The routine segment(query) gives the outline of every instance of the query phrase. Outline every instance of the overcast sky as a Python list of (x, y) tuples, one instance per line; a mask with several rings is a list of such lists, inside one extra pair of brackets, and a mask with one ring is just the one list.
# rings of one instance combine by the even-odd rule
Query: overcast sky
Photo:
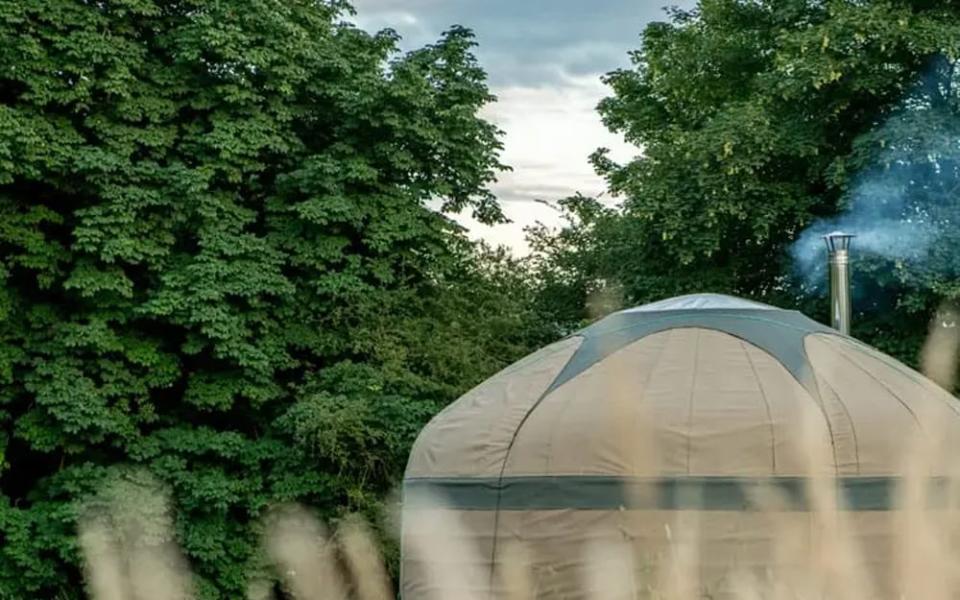
[(490, 228), (460, 218), (470, 229), (472, 236), (511, 246), (519, 255), (527, 251), (522, 228), (539, 220), (552, 226), (560, 223), (555, 213), (536, 199), (553, 201), (576, 192), (595, 196), (604, 190), (603, 182), (593, 172), (587, 156), (599, 147), (609, 147), (617, 160), (627, 159), (637, 152), (603, 127), (594, 107), (608, 92), (600, 81), (601, 74), (628, 64), (627, 51), (639, 47), (639, 34), (649, 21), (666, 19), (665, 6), (693, 7), (695, 0), (354, 0), (358, 25), (369, 30), (393, 27), (403, 38), (403, 47), (409, 49), (435, 41), (443, 31), (455, 23), (473, 29), (478, 38), (477, 56), (488, 74), (490, 87), (499, 100), (485, 110), (485, 116), (505, 131), (503, 161), (514, 169), (502, 175), (493, 189), (513, 223)]

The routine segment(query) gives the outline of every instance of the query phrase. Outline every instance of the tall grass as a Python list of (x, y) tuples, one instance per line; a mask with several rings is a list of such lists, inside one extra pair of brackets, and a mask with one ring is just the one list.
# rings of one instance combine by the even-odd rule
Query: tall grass
[[(276, 508), (265, 521), (264, 551), (272, 571), (267, 576), (252, 579), (247, 596), (249, 600), (386, 600), (395, 597), (374, 534), (359, 518), (346, 519), (331, 533), (303, 506), (285, 506)], [(819, 532), (814, 545), (799, 543), (795, 522), (778, 522), (779, 509), (772, 493), (765, 507), (778, 538), (771, 564), (791, 564), (790, 570), (762, 573), (747, 571), (731, 573), (728, 589), (721, 597), (740, 600), (863, 599), (877, 597), (879, 587), (863, 567), (863, 552), (871, 550), (860, 545), (844, 511), (828, 508), (826, 479), (821, 498), (811, 513), (812, 526)], [(923, 474), (932, 463), (929, 449), (919, 449), (912, 459), (917, 469), (901, 490), (902, 508), (889, 514), (894, 530), (896, 589), (885, 591), (881, 597), (926, 600), (947, 600), (960, 597), (960, 512), (953, 508), (930, 508)], [(81, 525), (80, 541), (87, 563), (87, 584), (91, 600), (187, 600), (195, 597), (187, 564), (174, 545), (137, 538), (143, 530), (108, 531), (103, 523), (93, 521)], [(587, 565), (578, 598), (593, 599), (645, 598), (663, 600), (700, 600), (706, 597), (699, 581), (697, 514), (680, 512), (677, 521), (664, 532), (670, 540), (669, 558), (651, 571), (640, 564), (631, 544), (615, 540), (585, 544), (582, 559)], [(429, 595), (415, 600), (489, 600), (486, 588), (489, 575), (475, 547), (461, 541), (470, 537), (449, 511), (418, 511), (404, 527), (431, 528), (433, 544), (409, 549), (431, 563)], [(532, 600), (538, 597), (530, 550), (518, 542), (506, 545), (494, 585), (503, 600)]]
[[(580, 549), (583, 573), (576, 592), (563, 598), (689, 600), (718, 597), (740, 600), (858, 600), (874, 598), (941, 600), (960, 598), (960, 473), (960, 458), (946, 441), (941, 422), (930, 415), (918, 414), (921, 424), (904, 454), (897, 509), (883, 514), (893, 551), (882, 571), (867, 568), (867, 555), (877, 550), (858, 533), (855, 513), (844, 509), (833, 474), (822, 467), (831, 463), (814, 422), (821, 417), (811, 411), (803, 414), (804, 447), (796, 449), (806, 459), (808, 519), (791, 518), (786, 499), (773, 489), (755, 490), (752, 509), (774, 534), (767, 571), (746, 570), (729, 572), (729, 584), (721, 596), (706, 595), (700, 581), (701, 525), (696, 512), (677, 511), (663, 533), (669, 545), (665, 559), (645, 565), (633, 544), (622, 538), (598, 536)], [(298, 600), (387, 600), (395, 595), (373, 532), (359, 517), (347, 518), (331, 532), (304, 506), (277, 506), (264, 517), (262, 547), (266, 570), (251, 578), (248, 600), (278, 600), (277, 595)], [(86, 565), (86, 583), (91, 600), (183, 600), (195, 598), (191, 575), (173, 537), (166, 496), (147, 485), (145, 490), (111, 494), (80, 522), (79, 539)], [(420, 510), (407, 513), (402, 527), (426, 534), (411, 537), (405, 550), (428, 567), (427, 595), (404, 600), (526, 600), (549, 597), (538, 592), (535, 549), (515, 539), (503, 542), (496, 572), (491, 576), (480, 549), (471, 542), (473, 534), (452, 510)], [(953, 385), (960, 339), (957, 327), (941, 324), (933, 329), (923, 353), (924, 370), (941, 384)], [(651, 449), (638, 438), (637, 457), (649, 457)], [(641, 474), (652, 466), (638, 462), (634, 469)], [(941, 478), (938, 487), (931, 487), (931, 473)]]
[[(864, 553), (873, 551), (859, 540), (849, 512), (837, 508), (841, 501), (830, 477), (812, 476), (808, 495), (810, 521), (798, 526), (774, 489), (758, 491), (753, 504), (777, 534), (770, 565), (791, 565), (785, 570), (731, 572), (723, 597), (744, 600), (915, 598), (919, 600), (946, 600), (960, 597), (960, 518), (957, 486), (940, 487), (933, 498), (928, 473), (944, 473), (944, 447), (930, 436), (917, 436), (905, 463), (898, 510), (888, 512), (895, 551), (890, 567), (895, 589), (884, 588), (864, 566)], [(331, 532), (303, 506), (289, 505), (274, 508), (263, 520), (263, 553), (270, 571), (250, 582), (248, 600), (279, 600), (275, 590), (282, 590), (280, 597), (302, 600), (387, 600), (395, 595), (372, 531), (359, 517), (347, 518)], [(87, 518), (80, 525), (80, 542), (86, 561), (87, 586), (92, 600), (183, 600), (194, 597), (190, 573), (169, 531), (157, 523), (155, 506), (142, 522), (130, 517), (130, 510), (117, 507), (122, 519)], [(492, 583), (503, 600), (531, 600), (538, 597), (536, 577), (529, 567), (537, 560), (530, 548), (515, 540), (506, 544), (493, 583), (477, 548), (470, 543), (471, 535), (452, 511), (417, 510), (408, 514), (404, 527), (424, 532), (406, 549), (429, 566), (429, 595), (412, 600), (489, 600), (488, 587)], [(668, 557), (652, 569), (642, 564), (630, 542), (612, 538), (585, 544), (580, 559), (587, 565), (577, 598), (593, 599), (644, 598), (667, 600), (699, 600), (706, 597), (699, 580), (699, 513), (680, 511), (664, 533), (669, 542)], [(817, 535), (804, 539), (798, 527), (810, 527)], [(811, 464), (817, 464), (811, 447)]]

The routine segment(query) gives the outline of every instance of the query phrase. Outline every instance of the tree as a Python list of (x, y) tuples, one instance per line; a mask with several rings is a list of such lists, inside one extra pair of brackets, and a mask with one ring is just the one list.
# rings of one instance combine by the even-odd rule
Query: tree
[(299, 500), (332, 517), (343, 509), (371, 510), (396, 480), (412, 438), (428, 417), (456, 394), (521, 353), (537, 334), (512, 280), (471, 246), (449, 219), (425, 205), (438, 197), (446, 211), (470, 210), (485, 223), (503, 218), (487, 186), (500, 168), (498, 131), (476, 114), (491, 98), (472, 53), (472, 34), (454, 27), (437, 43), (401, 56), (392, 31), (369, 34), (343, 21), (348, 5), (337, 0), (22, 1), (0, 4), (0, 374), (0, 597), (78, 597), (76, 554), (74, 530), (78, 507), (120, 464), (139, 464), (171, 486), (179, 541), (197, 573), (201, 598), (241, 598), (255, 546), (250, 524), (272, 502)]
[[(574, 210), (572, 228), (558, 236), (535, 231), (545, 261), (555, 265), (578, 265), (566, 275), (584, 281), (616, 282), (634, 304), (692, 290), (727, 292), (803, 309), (824, 318), (823, 286), (811, 288), (809, 278), (797, 277), (796, 242), (811, 225), (852, 222), (836, 215), (869, 213), (882, 200), (866, 197), (864, 186), (902, 182), (880, 225), (898, 224), (902, 231), (931, 233), (937, 241), (919, 253), (894, 255), (864, 235), (858, 245), (856, 334), (914, 363), (931, 314), (943, 301), (956, 298), (958, 254), (954, 228), (944, 226), (960, 217), (955, 139), (958, 105), (954, 67), (960, 55), (960, 6), (952, 2), (819, 0), (702, 0), (693, 11), (672, 10), (670, 22), (649, 24), (640, 49), (631, 53), (632, 67), (612, 72), (605, 79), (613, 93), (598, 106), (606, 125), (640, 148), (640, 156), (618, 165), (602, 149), (593, 156), (594, 164), (623, 203), (620, 211)], [(863, 233), (874, 233), (873, 224), (859, 223)], [(569, 238), (579, 239), (576, 248), (564, 243)], [(815, 240), (818, 256), (823, 254), (822, 242)], [(581, 265), (589, 270), (572, 275)]]

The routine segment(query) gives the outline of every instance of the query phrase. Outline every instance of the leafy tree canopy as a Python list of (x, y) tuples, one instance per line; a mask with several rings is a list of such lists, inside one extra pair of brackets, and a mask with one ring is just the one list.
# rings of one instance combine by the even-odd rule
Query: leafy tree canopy
[(542, 339), (525, 304), (524, 272), (509, 258), (472, 247), (448, 218), (426, 206), (438, 198), (446, 211), (470, 210), (485, 223), (503, 219), (487, 185), (500, 169), (498, 131), (476, 114), (491, 98), (472, 50), (471, 32), (453, 27), (435, 44), (400, 56), (394, 32), (366, 33), (345, 22), (348, 6), (336, 0), (109, 0), (26, 0), (0, 3), (0, 373), (0, 597), (79, 596), (74, 529), (78, 506), (122, 463), (144, 466), (173, 488), (177, 535), (197, 575), (201, 598), (241, 598), (255, 547), (250, 525), (269, 503), (298, 499), (332, 516), (338, 508), (369, 509), (387, 492), (402, 467), (411, 438), (438, 407)]
[[(641, 155), (622, 165), (600, 150), (593, 163), (622, 201), (622, 210), (611, 209), (588, 197), (565, 200), (570, 226), (556, 234), (542, 229), (532, 232), (553, 304), (561, 321), (574, 324), (584, 317), (585, 298), (605, 287), (619, 286), (626, 301), (638, 303), (693, 290), (727, 292), (802, 308), (824, 319), (823, 278), (798, 272), (798, 237), (833, 223), (850, 225), (859, 233), (856, 334), (914, 363), (930, 316), (942, 302), (958, 298), (960, 194), (960, 147), (957, 143), (960, 103), (955, 65), (960, 57), (960, 5), (951, 1), (757, 0), (702, 0), (694, 11), (672, 10), (670, 22), (652, 24), (644, 31), (642, 46), (631, 54), (632, 67), (612, 72), (605, 78), (613, 93), (598, 107), (607, 126), (639, 147)], [(925, 238), (912, 252), (885, 247), (878, 234)], [(824, 261), (822, 241), (816, 238), (817, 263)]]

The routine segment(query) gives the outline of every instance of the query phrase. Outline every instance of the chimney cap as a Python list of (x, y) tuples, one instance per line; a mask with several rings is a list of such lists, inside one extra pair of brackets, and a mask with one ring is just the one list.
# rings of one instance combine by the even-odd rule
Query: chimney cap
[(857, 235), (838, 231), (833, 232), (825, 235), (823, 237), (830, 253), (841, 250), (848, 250), (851, 240)]

